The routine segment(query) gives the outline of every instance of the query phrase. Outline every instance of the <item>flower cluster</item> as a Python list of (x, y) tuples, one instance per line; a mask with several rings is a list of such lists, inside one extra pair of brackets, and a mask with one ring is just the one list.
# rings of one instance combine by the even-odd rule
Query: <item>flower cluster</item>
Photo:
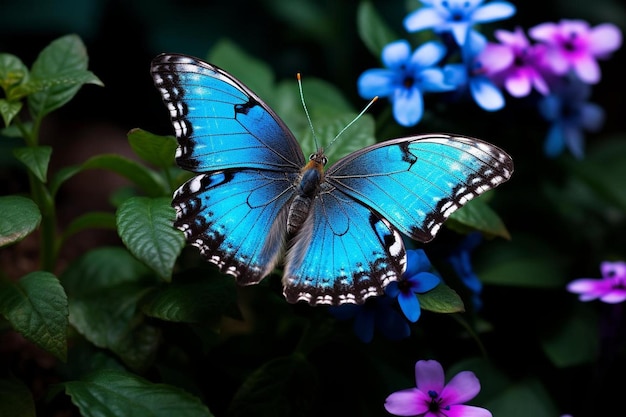
[(492, 34), (497, 42), (489, 42), (485, 35), (475, 29), (475, 25), (511, 18), (516, 12), (515, 5), (505, 1), (494, 1), (484, 4), (483, 0), (421, 0), (422, 6), (408, 15), (403, 22), (408, 33), (430, 29), (441, 39), (424, 43), (413, 52), (408, 41), (400, 40), (389, 43), (382, 49), (382, 62), (385, 68), (369, 69), (362, 73), (357, 82), (359, 94), (364, 98), (387, 97), (392, 104), (394, 117), (399, 124), (407, 127), (419, 124), (424, 112), (423, 94), (437, 92), (468, 92), (479, 107), (487, 111), (497, 111), (505, 106), (504, 90), (514, 98), (529, 97), (534, 90), (539, 96), (539, 112), (550, 125), (544, 149), (547, 156), (558, 156), (566, 147), (576, 157), (583, 157), (583, 131), (596, 131), (603, 125), (604, 113), (599, 106), (588, 102), (590, 86), (601, 81), (601, 71), (597, 61), (608, 57), (622, 45), (622, 35), (617, 26), (607, 23), (592, 27), (586, 21), (564, 19), (557, 23), (549, 22), (536, 25), (526, 32), (520, 26), (511, 31), (499, 29)]
[(610, 262), (606, 261), (601, 263), (600, 267), (602, 275), (602, 279), (586, 278), (581, 278), (570, 282), (567, 286), (568, 291), (579, 295), (580, 301), (589, 301), (599, 299), (606, 303), (614, 304), (623, 302), (626, 298), (626, 262)]

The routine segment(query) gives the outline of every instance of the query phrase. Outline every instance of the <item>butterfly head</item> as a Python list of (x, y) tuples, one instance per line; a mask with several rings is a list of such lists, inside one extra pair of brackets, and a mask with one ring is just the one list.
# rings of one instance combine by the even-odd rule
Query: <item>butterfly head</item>
[(319, 172), (321, 177), (322, 173), (323, 175), (325, 165), (327, 164), (328, 160), (324, 152), (323, 148), (319, 148), (316, 152), (310, 155), (308, 163), (304, 166), (302, 170), (303, 172), (308, 170), (313, 169)]

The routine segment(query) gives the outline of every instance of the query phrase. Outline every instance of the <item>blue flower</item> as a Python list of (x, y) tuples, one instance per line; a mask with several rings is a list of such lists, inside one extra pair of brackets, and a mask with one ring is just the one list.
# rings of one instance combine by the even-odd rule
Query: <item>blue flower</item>
[(419, 301), (415, 294), (427, 292), (436, 287), (440, 282), (440, 278), (431, 272), (431, 264), (423, 250), (409, 250), (407, 253), (407, 269), (403, 275), (401, 280), (392, 282), (385, 289), (386, 294), (391, 297), (397, 297), (401, 310), (409, 321), (415, 322), (419, 319), (421, 312)]
[(353, 331), (360, 340), (365, 343), (369, 343), (373, 339), (375, 328), (379, 330), (386, 339), (393, 340), (400, 340), (406, 338), (410, 335), (410, 328), (407, 322), (398, 311), (394, 308), (393, 303), (394, 299), (383, 294), (382, 296), (369, 298), (363, 305), (348, 304), (329, 307), (329, 312), (339, 320), (344, 320), (353, 319)]
[(516, 11), (515, 6), (505, 1), (497, 1), (482, 6), (483, 0), (421, 0), (424, 6), (409, 14), (404, 21), (405, 28), (410, 32), (431, 28), (437, 33), (444, 32), (451, 32), (455, 40), (459, 46), (464, 45), (468, 34), (474, 24), (485, 23), (503, 19), (513, 16)]
[(605, 117), (604, 110), (598, 105), (587, 101), (591, 92), (590, 86), (582, 82), (571, 73), (570, 76), (562, 80), (563, 82), (555, 87), (552, 93), (544, 97), (539, 103), (539, 112), (547, 121), (551, 123), (544, 147), (544, 151), (548, 157), (556, 157), (567, 147), (575, 157), (582, 158), (584, 154), (584, 135), (583, 130), (594, 132), (602, 127)]
[(459, 89), (468, 87), (473, 98), (478, 105), (485, 110), (490, 111), (494, 111), (499, 110), (504, 107), (505, 103), (503, 94), (487, 75), (487, 68), (481, 59), (481, 53), (485, 48), (487, 44), (486, 38), (477, 32), (472, 32), (461, 50), (462, 59), (462, 63), (454, 64), (449, 64), (444, 67), (444, 73), (446, 82), (454, 85)]
[(421, 120), (423, 113), (423, 100), (422, 93), (448, 91), (454, 87), (445, 83), (442, 69), (434, 67), (444, 56), (447, 50), (440, 42), (429, 42), (422, 45), (412, 53), (408, 41), (400, 40), (386, 45), (382, 52), (382, 62), (386, 68), (367, 69), (359, 78), (357, 83), (359, 93), (363, 98), (370, 99), (376, 96), (389, 98), (392, 103), (394, 117), (398, 123), (404, 126), (414, 126)]
[(479, 298), (482, 291), (482, 283), (473, 270), (470, 257), (471, 253), (482, 241), (482, 234), (479, 232), (471, 232), (465, 238), (458, 246), (448, 257), (447, 259), (459, 278), (463, 283), (472, 293), (472, 299), (474, 306), (478, 311), (482, 306), (482, 300)]

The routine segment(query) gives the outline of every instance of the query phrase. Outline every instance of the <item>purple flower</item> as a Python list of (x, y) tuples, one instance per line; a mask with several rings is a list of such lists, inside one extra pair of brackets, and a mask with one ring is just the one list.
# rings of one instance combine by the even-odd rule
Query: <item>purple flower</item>
[(455, 85), (459, 89), (468, 87), (471, 94), (476, 103), (485, 110), (490, 111), (495, 111), (501, 109), (505, 104), (504, 98), (501, 92), (487, 76), (489, 70), (481, 58), (481, 52), (485, 49), (487, 42), (484, 36), (476, 32), (471, 32), (461, 51), (462, 59), (462, 63), (449, 64), (444, 67), (444, 74), (447, 83)]
[(567, 290), (573, 293), (580, 294), (578, 298), (582, 301), (588, 301), (598, 299), (603, 302), (613, 304), (623, 302), (626, 298), (626, 262), (610, 262), (606, 261), (601, 263), (600, 267), (603, 278), (599, 279), (587, 278), (583, 278), (572, 281), (567, 286)]
[(596, 58), (606, 58), (621, 46), (622, 40), (622, 35), (619, 29), (613, 24), (602, 24), (591, 28), (587, 22), (580, 20), (569, 20), (563, 19), (559, 24), (553, 23), (544, 23), (529, 29), (530, 36), (536, 40), (544, 43), (547, 47), (545, 58), (547, 63), (555, 74), (564, 75), (572, 68), (582, 81), (593, 84), (599, 82), (601, 75)]
[(373, 339), (375, 329), (377, 329), (382, 333), (384, 337), (390, 340), (400, 340), (410, 336), (410, 327), (404, 318), (393, 306), (393, 298), (384, 295), (382, 296), (369, 298), (363, 305), (347, 304), (329, 307), (329, 312), (339, 320), (344, 320), (353, 319), (353, 330), (356, 336), (364, 343), (370, 343)]
[(424, 6), (409, 14), (404, 21), (404, 25), (407, 31), (413, 32), (431, 28), (437, 33), (444, 32), (451, 32), (455, 40), (459, 46), (464, 45), (470, 28), (475, 24), (491, 22), (511, 17), (516, 11), (515, 6), (508, 2), (502, 1), (496, 1), (482, 6), (483, 0), (421, 0)]
[(461, 404), (474, 398), (480, 392), (480, 382), (472, 371), (463, 371), (455, 375), (446, 385), (443, 369), (440, 363), (434, 360), (419, 360), (415, 366), (416, 388), (405, 389), (394, 393), (388, 396), (385, 402), (385, 408), (391, 414), (399, 416), (450, 417), (491, 417), (492, 413), (484, 408)]
[(552, 93), (542, 98), (538, 105), (540, 114), (551, 124), (544, 146), (544, 150), (547, 156), (552, 157), (558, 156), (567, 147), (575, 157), (580, 158), (584, 157), (584, 137), (583, 130), (594, 132), (599, 130), (603, 125), (605, 117), (603, 109), (598, 105), (587, 101), (591, 92), (590, 86), (581, 82), (577, 77), (573, 76), (562, 79), (560, 83), (555, 86)]
[(436, 287), (440, 282), (439, 277), (430, 272), (432, 268), (430, 263), (423, 250), (409, 250), (407, 253), (407, 269), (404, 273), (399, 281), (390, 282), (385, 289), (386, 294), (392, 298), (397, 297), (401, 310), (409, 321), (415, 322), (419, 319), (421, 312), (419, 301), (415, 294), (427, 292)]
[(357, 83), (359, 93), (363, 98), (370, 99), (376, 96), (389, 98), (392, 103), (394, 117), (398, 123), (404, 126), (413, 126), (421, 120), (423, 113), (423, 100), (422, 93), (427, 92), (440, 92), (449, 90), (454, 87), (444, 82), (443, 71), (439, 68), (433, 67), (445, 56), (446, 48), (438, 42), (429, 42), (422, 45), (412, 53), (408, 41), (400, 40), (386, 45), (382, 52), (382, 62), (386, 68), (368, 69), (360, 76)]
[(549, 94), (549, 88), (542, 74), (542, 63), (544, 58), (545, 44), (531, 45), (523, 30), (518, 26), (514, 32), (502, 30), (495, 30), (494, 35), (502, 45), (494, 44), (488, 45), (481, 56), (483, 60), (492, 63), (489, 74), (496, 79), (501, 79), (503, 84), (509, 93), (515, 97), (523, 97), (528, 95), (533, 87), (543, 95)]
[(478, 309), (482, 306), (482, 302), (480, 296), (482, 289), (482, 283), (473, 270), (470, 257), (471, 253), (482, 241), (482, 234), (479, 232), (472, 232), (466, 236), (464, 240), (460, 243), (456, 249), (449, 255), (447, 259), (459, 278), (472, 293), (472, 298), (475, 308)]

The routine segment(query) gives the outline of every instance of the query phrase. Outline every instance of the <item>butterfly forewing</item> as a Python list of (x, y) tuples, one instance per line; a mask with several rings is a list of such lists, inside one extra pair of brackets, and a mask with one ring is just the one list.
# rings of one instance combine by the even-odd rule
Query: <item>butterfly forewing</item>
[(182, 168), (195, 172), (204, 172), (235, 168), (257, 168), (281, 171), (298, 171), (304, 163), (302, 152), (294, 137), (277, 115), (252, 92), (234, 78), (217, 67), (189, 56), (162, 54), (153, 59), (151, 70), (155, 85), (159, 90), (168, 110), (179, 144), (177, 152), (177, 162)]
[(426, 242), (432, 239), (448, 216), (471, 199), (509, 179), (513, 171), (512, 159), (497, 147), (482, 141), (466, 137), (435, 134), (390, 140), (368, 147), (349, 155), (330, 167), (326, 175), (327, 182), (338, 190), (365, 204), (387, 219), (403, 233), (419, 241)]

